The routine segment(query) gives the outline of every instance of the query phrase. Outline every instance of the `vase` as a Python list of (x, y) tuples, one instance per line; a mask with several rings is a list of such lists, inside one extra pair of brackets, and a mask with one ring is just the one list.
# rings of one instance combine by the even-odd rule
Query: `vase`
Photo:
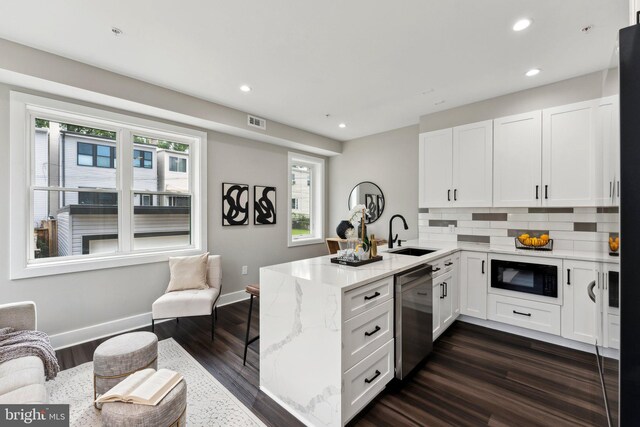
[(346, 239), (347, 237), (345, 233), (350, 229), (354, 228), (350, 221), (346, 220), (342, 220), (339, 224), (336, 229), (336, 232), (338, 236), (342, 239)]

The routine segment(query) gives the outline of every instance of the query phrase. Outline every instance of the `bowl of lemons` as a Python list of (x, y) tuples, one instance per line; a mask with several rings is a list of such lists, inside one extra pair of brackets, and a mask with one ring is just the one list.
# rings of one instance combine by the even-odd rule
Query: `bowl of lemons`
[(619, 256), (618, 252), (620, 244), (620, 238), (616, 236), (617, 237), (609, 237), (609, 241), (610, 255), (613, 256)]
[(523, 233), (516, 237), (515, 240), (516, 248), (519, 249), (544, 250), (548, 251), (552, 250), (553, 246), (553, 241), (548, 234), (543, 234), (539, 236), (533, 236), (527, 233)]

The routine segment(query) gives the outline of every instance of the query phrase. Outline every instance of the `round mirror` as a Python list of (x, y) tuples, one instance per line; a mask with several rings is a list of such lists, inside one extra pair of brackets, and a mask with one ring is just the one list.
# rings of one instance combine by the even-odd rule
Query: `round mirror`
[(379, 187), (375, 184), (368, 181), (357, 184), (351, 191), (348, 202), (349, 211), (359, 204), (363, 204), (368, 208), (369, 212), (367, 219), (365, 223), (370, 224), (378, 220), (384, 211), (385, 203), (384, 195)]

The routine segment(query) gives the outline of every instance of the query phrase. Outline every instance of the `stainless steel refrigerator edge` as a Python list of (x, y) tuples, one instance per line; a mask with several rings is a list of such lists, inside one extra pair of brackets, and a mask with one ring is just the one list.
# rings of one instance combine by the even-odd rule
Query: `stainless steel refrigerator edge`
[(432, 266), (425, 264), (395, 276), (395, 356), (396, 360), (395, 377), (402, 380), (423, 360), (431, 353), (433, 346), (433, 313)]

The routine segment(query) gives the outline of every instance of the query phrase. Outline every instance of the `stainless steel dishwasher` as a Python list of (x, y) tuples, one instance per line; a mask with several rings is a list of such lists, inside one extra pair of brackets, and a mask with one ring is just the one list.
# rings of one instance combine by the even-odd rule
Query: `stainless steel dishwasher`
[(433, 338), (432, 331), (433, 327), (432, 270), (431, 265), (425, 264), (395, 276), (395, 378), (403, 379), (423, 360), (431, 353), (433, 346)]

